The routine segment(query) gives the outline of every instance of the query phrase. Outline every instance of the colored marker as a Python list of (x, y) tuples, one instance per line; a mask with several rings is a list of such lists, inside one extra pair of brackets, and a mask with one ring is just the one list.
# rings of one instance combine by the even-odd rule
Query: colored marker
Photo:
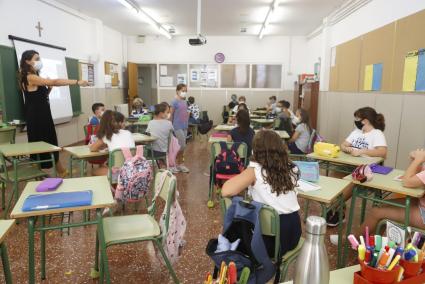
[(370, 247), (375, 246), (375, 240), (374, 236), (370, 236), (369, 239), (369, 246), (372, 246)]
[(364, 246), (366, 247), (365, 241), (363, 236), (362, 235), (358, 238), (360, 238), (360, 243)]
[(395, 250), (392, 248), (390, 248), (388, 252), (389, 253), (389, 257), (385, 266), (388, 267), (390, 265), (391, 261), (392, 260), (395, 253)]
[(380, 258), (378, 264), (378, 268), (380, 269), (384, 269), (388, 260), (390, 255), (386, 252), (384, 252)]
[(365, 228), (365, 236), (366, 246), (367, 246), (371, 245), (369, 243), (369, 229), (367, 225)]
[(395, 255), (400, 255), (401, 257), (404, 251), (402, 247), (397, 247), (395, 253)]
[(399, 272), (397, 278), (397, 282), (400, 282), (402, 279), (402, 277), (404, 273), (404, 268), (401, 266), (400, 265)]
[(365, 258), (365, 263), (368, 264), (371, 262), (372, 254), (370, 249), (368, 249), (370, 248), (366, 249)]
[(395, 248), (395, 246), (396, 246), (394, 241), (389, 241), (389, 247), (391, 248)]
[(365, 249), (364, 245), (360, 244), (358, 247), (358, 257), (360, 261), (364, 261), (365, 260), (366, 248)]
[(388, 237), (382, 237), (382, 247), (390, 246), (388, 244)]
[(400, 259), (400, 255), (396, 255), (396, 256), (388, 267), (388, 269), (386, 270), (391, 271), (398, 262)]
[(348, 236), (348, 240), (350, 241), (352, 248), (356, 250), (358, 248), (359, 244), (357, 240), (353, 234), (351, 234)]
[(376, 267), (378, 259), (378, 253), (376, 252), (373, 253), (373, 258), (371, 262), (370, 266), (375, 267)]
[(375, 235), (374, 239), (375, 247), (375, 251), (380, 251), (382, 247), (382, 237), (379, 235)]

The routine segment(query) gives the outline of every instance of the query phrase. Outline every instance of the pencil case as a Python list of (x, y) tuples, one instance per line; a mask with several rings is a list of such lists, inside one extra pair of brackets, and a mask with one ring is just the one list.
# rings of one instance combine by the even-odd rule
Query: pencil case
[(382, 174), (382, 175), (386, 175), (392, 171), (393, 169), (393, 168), (380, 165), (376, 164), (371, 164), (370, 167), (373, 173)]
[(42, 192), (53, 191), (57, 189), (63, 181), (63, 179), (61, 178), (46, 178), (36, 187), (36, 191), (38, 192)]

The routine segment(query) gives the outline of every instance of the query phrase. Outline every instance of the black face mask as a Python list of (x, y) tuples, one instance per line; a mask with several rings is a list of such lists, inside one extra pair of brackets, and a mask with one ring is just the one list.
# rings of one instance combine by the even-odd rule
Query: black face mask
[(363, 126), (362, 122), (359, 120), (355, 120), (354, 122), (357, 128), (361, 130), (362, 130)]

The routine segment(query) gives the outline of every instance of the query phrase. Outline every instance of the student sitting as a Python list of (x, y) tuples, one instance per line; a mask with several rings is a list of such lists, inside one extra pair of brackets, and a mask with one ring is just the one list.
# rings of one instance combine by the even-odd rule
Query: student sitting
[(252, 149), (252, 141), (255, 134), (254, 130), (250, 127), (250, 119), (249, 114), (247, 110), (242, 109), (237, 112), (236, 117), (236, 121), (238, 126), (230, 131), (230, 133), (227, 138), (228, 142), (244, 142), (248, 147), (247, 151), (247, 155), (248, 159), (251, 155)]
[[(109, 152), (112, 152), (114, 150), (124, 148), (135, 148), (135, 143), (134, 139), (132, 135), (128, 130), (124, 130), (125, 124), (125, 119), (124, 115), (119, 112), (108, 110), (103, 114), (99, 129), (97, 133), (97, 141), (90, 145), (90, 151), (96, 152), (104, 149), (107, 147)], [(93, 170), (92, 174), (96, 176), (107, 175), (109, 169), (105, 167), (101, 167)]]
[[(356, 127), (341, 145), (341, 150), (353, 156), (359, 156), (366, 155), (372, 157), (381, 157), (385, 159), (387, 154), (387, 143), (383, 132), (385, 128), (385, 120), (383, 115), (377, 113), (372, 107), (364, 107), (355, 111), (354, 116), (354, 123)], [(338, 225), (338, 214), (329, 212), (327, 218), (328, 226), (334, 226)], [(350, 186), (343, 194), (345, 201), (352, 197), (352, 189)]]
[(270, 98), (269, 96), (269, 101), (266, 107), (267, 112), (272, 113), (270, 114), (275, 114), (276, 112), (276, 103), (277, 99), (276, 96), (271, 96)]
[(148, 112), (144, 109), (146, 106), (141, 98), (135, 98), (133, 101), (132, 105), (132, 109), (131, 116), (138, 117)]
[(103, 103), (94, 103), (92, 106), (92, 111), (94, 115), (93, 116), (89, 118), (89, 124), (94, 126), (100, 124), (100, 120), (102, 116), (105, 111), (105, 107)]
[(238, 104), (237, 94), (236, 96), (236, 94), (232, 94), (231, 97), (231, 103), (230, 101), (228, 105), (229, 109), (229, 110), (233, 110), (235, 106), (239, 105)]
[(299, 121), (299, 123), (296, 127), (294, 132), (291, 137), (288, 141), (288, 147), (292, 155), (293, 154), (307, 154), (308, 145), (312, 131), (309, 122), (309, 115), (307, 111), (303, 109), (298, 109), (296, 112), (296, 116)]
[[(413, 151), (408, 155), (411, 161), (402, 179), (402, 183), (404, 187), (418, 189), (423, 189), (425, 185), (425, 169), (424, 165), (425, 161), (425, 149), (419, 149), (415, 151)], [(405, 209), (391, 205), (384, 205), (380, 207), (372, 207), (368, 213), (364, 222), (361, 226), (357, 235), (356, 236), (364, 232), (367, 225), (370, 232), (375, 232), (376, 226), (380, 220), (387, 219), (404, 224), (405, 218)], [(418, 199), (412, 199), (410, 207), (410, 221), (409, 225), (419, 228), (425, 228), (425, 197)], [(330, 237), (331, 241), (334, 245), (338, 245), (338, 235), (331, 235)], [(392, 200), (392, 201), (405, 205), (405, 199)]]
[[(149, 121), (146, 132), (151, 133), (149, 134), (158, 139), (153, 143), (152, 147), (153, 149), (153, 153), (156, 158), (161, 157), (165, 157), (167, 153), (168, 149), (168, 142), (170, 131), (174, 130), (171, 122), (169, 119), (170, 109), (169, 105), (164, 103), (159, 104), (155, 105), (154, 116), (153, 120)], [(164, 161), (161, 161), (160, 168), (164, 168), (165, 164)]]
[(232, 108), (233, 113), (236, 113), (238, 109), (238, 106), (240, 104), (245, 104), (246, 108), (247, 107), (246, 102), (246, 97), (244, 96), (240, 96), (238, 99), (238, 105), (235, 106), (234, 106), (233, 110)]
[(195, 98), (191, 96), (191, 97), (188, 98), (188, 110), (190, 113), (189, 119), (189, 123), (194, 124), (199, 124), (200, 122), (200, 109), (198, 105), (196, 104), (195, 103)]
[(247, 188), (253, 200), (271, 206), (279, 213), (280, 219), (280, 251), (282, 255), (296, 247), (301, 235), (301, 224), (298, 212), (300, 208), (297, 198), (297, 194), (295, 188), (296, 183), (299, 177), (298, 170), (294, 164), (289, 160), (287, 150), (279, 135), (273, 131), (267, 130), (261, 130), (255, 136), (253, 142), (253, 155), (250, 163), (247, 169), (240, 174), (227, 181), (222, 188), (222, 196), (227, 197), (238, 195)]
[(239, 110), (244, 110), (248, 111), (249, 114), (248, 106), (247, 108), (246, 104), (242, 103), (237, 105), (237, 109), (236, 114), (230, 117), (228, 121), (228, 125), (229, 124), (231, 125), (236, 123), (236, 115), (238, 111), (239, 113)]
[(287, 131), (288, 135), (292, 136), (293, 130), (292, 122), (291, 120), (291, 116), (285, 104), (286, 101), (282, 100), (276, 104), (276, 109), (275, 107), (277, 119), (279, 119), (280, 122), (278, 127), (274, 129), (278, 130), (282, 130)]

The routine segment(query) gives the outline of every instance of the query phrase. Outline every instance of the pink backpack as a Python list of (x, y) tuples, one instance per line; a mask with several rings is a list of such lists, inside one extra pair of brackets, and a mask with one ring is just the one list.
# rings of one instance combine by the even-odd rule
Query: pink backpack
[[(165, 222), (166, 210), (168, 204), (165, 205), (164, 210), (161, 216), (159, 224), (163, 235), (163, 239), (162, 244), (165, 252), (167, 256), (171, 263), (175, 263), (179, 257), (179, 249), (184, 246), (185, 242), (183, 239), (186, 229), (187, 224), (178, 200), (179, 193), (176, 188), (173, 202), (170, 207), (170, 215), (169, 219), (168, 230), (167, 230)], [(163, 171), (165, 172), (159, 173), (161, 176), (160, 182), (157, 185), (155, 189), (155, 195), (153, 200), (157, 200), (156, 199), (160, 193), (166, 178), (167, 174), (171, 173), (167, 171)], [(173, 175), (173, 179), (177, 178)]]
[(125, 158), (125, 161), (119, 171), (117, 181), (117, 186), (115, 192), (115, 198), (124, 201), (133, 200), (138, 200), (145, 197), (150, 188), (150, 184), (152, 179), (153, 173), (151, 162), (144, 158), (143, 153), (143, 146), (137, 146), (135, 155), (133, 157), (129, 148), (121, 148), (122, 152)]
[(175, 136), (171, 134), (170, 143), (168, 151), (167, 160), (167, 168), (174, 167), (176, 166), (176, 156), (180, 149), (180, 146), (178, 140)]

